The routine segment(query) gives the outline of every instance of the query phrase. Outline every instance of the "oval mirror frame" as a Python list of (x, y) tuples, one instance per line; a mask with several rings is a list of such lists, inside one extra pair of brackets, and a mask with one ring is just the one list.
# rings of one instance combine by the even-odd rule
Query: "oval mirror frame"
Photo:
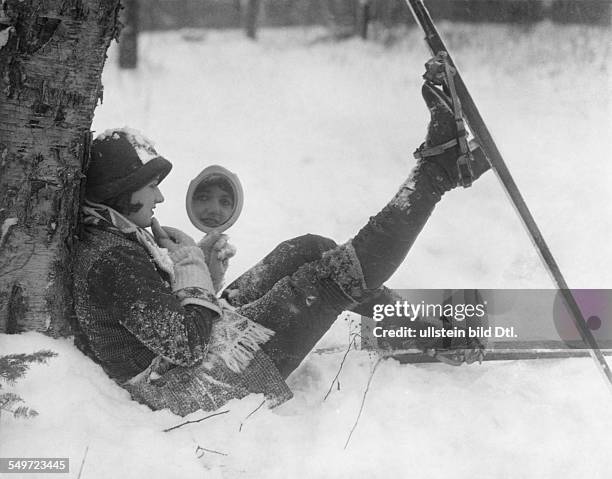
[[(213, 230), (221, 232), (225, 231), (235, 223), (241, 213), (243, 205), (243, 190), (239, 179), (234, 173), (219, 165), (211, 165), (200, 172), (197, 177), (190, 182), (187, 192), (186, 199), (186, 208), (188, 216), (192, 224), (199, 230), (206, 233), (213, 231)], [(201, 182), (211, 176), (221, 176), (229, 182), (233, 189), (234, 193), (234, 209), (232, 214), (228, 220), (223, 224), (219, 226), (210, 226), (203, 223), (195, 214), (192, 206), (194, 193)]]

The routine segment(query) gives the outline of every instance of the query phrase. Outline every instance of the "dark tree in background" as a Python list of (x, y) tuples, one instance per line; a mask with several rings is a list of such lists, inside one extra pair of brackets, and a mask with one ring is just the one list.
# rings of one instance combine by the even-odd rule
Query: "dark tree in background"
[(360, 37), (365, 40), (368, 36), (368, 30), (370, 19), (370, 0), (361, 0), (358, 2), (358, 6), (356, 18), (356, 28)]
[(121, 22), (123, 25), (119, 42), (119, 67), (125, 69), (133, 69), (137, 68), (138, 60), (138, 44), (139, 22), (139, 10), (140, 4), (139, 0), (122, 0), (122, 4), (124, 8), (121, 15)]
[(246, 36), (252, 39), (256, 39), (257, 31), (257, 23), (259, 14), (260, 6), (260, 0), (248, 0), (246, 11)]
[(102, 95), (101, 74), (109, 44), (117, 34), (119, 0), (3, 0), (0, 23), (0, 152), (0, 332), (12, 333), (24, 330), (36, 330), (58, 335), (66, 331), (69, 317), (72, 312), (70, 255), (74, 239), (84, 167), (83, 160), (87, 154), (94, 108)]

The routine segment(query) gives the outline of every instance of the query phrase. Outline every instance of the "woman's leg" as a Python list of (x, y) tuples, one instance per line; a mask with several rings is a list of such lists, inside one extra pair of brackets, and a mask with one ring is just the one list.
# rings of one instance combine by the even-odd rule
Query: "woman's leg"
[(221, 296), (233, 306), (237, 307), (242, 306), (258, 299), (268, 292), (274, 284), (284, 277), (289, 276), (296, 272), (298, 268), (304, 264), (321, 259), (323, 253), (338, 246), (334, 240), (322, 236), (311, 234), (306, 234), (282, 242), (259, 262), (225, 288)]
[[(300, 261), (291, 264), (291, 268), (286, 268), (282, 261), (278, 266), (273, 260), (274, 254), (269, 255), (266, 270), (273, 273), (263, 274), (255, 268), (253, 272), (237, 281), (249, 290), (243, 297), (250, 302), (232, 301), (232, 284), (227, 295), (229, 302), (238, 305), (240, 313), (274, 330), (276, 334), (263, 348), (285, 377), (295, 369), (343, 310), (351, 310), (361, 304), (370, 302), (381, 286), (399, 266), (443, 194), (458, 184), (457, 158), (459, 150), (455, 147), (427, 159), (420, 159), (409, 177), (389, 203), (361, 229), (351, 241), (323, 252), (320, 258), (304, 264), (289, 276), (283, 276)], [(440, 96), (440, 92), (426, 84), (423, 89), (423, 94), (432, 116), (425, 145), (430, 148), (447, 142), (457, 133), (453, 114)], [(488, 169), (488, 163), (482, 155), (476, 155), (472, 167), (475, 179)], [(326, 245), (310, 250), (313, 256), (317, 256)], [(272, 283), (271, 289), (264, 294), (260, 294)], [(234, 299), (243, 295), (238, 291)]]
[[(280, 278), (263, 296), (239, 307), (237, 312), (273, 330), (276, 334), (261, 347), (272, 360), (285, 378), (296, 368), (330, 327), (342, 311), (349, 309), (354, 302), (342, 289), (334, 278), (334, 268), (330, 266), (329, 261), (338, 257), (335, 248), (323, 254), (320, 259), (303, 264), (293, 274)], [(360, 281), (358, 271), (354, 275), (355, 281)]]
[[(275, 338), (264, 347), (280, 369), (285, 372), (285, 377), (297, 366), (331, 325), (340, 313), (347, 307), (357, 314), (371, 316), (373, 303), (392, 304), (400, 297), (386, 288), (382, 287), (368, 295), (364, 303), (356, 304), (346, 302), (346, 298), (332, 283), (324, 282), (320, 285), (322, 290), (309, 296), (323, 298), (323, 302), (317, 305), (311, 304), (306, 308), (299, 307), (307, 303), (306, 299), (296, 299), (296, 290), (289, 281), (279, 284), (273, 292), (270, 291), (283, 279), (291, 277), (302, 266), (322, 259), (324, 252), (332, 250), (338, 246), (333, 240), (322, 236), (309, 234), (287, 240), (281, 243), (263, 259), (233, 282), (223, 292), (222, 297), (235, 307), (241, 307), (240, 312), (250, 318), (276, 331)], [(280, 306), (293, 305), (286, 310), (280, 310)], [(256, 301), (269, 293), (265, 299)], [(281, 297), (281, 304), (277, 304)]]

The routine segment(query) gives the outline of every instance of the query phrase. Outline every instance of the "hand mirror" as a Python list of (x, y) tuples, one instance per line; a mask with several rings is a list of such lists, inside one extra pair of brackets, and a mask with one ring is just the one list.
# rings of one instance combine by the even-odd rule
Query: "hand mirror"
[(234, 224), (241, 212), (243, 204), (243, 192), (241, 184), (237, 176), (225, 168), (218, 165), (213, 165), (206, 168), (190, 183), (186, 197), (186, 207), (189, 219), (196, 228), (207, 233), (214, 230), (222, 232)]

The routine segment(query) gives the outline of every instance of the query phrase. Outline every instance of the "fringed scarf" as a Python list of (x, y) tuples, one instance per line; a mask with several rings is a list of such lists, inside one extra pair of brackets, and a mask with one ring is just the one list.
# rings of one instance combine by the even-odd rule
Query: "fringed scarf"
[[(262, 344), (268, 341), (275, 333), (271, 330), (237, 313), (232, 306), (223, 300), (218, 300), (221, 311), (220, 317), (214, 321), (210, 340), (208, 345), (207, 360), (214, 363), (216, 358), (220, 358), (230, 370), (236, 373), (240, 373), (247, 367)], [(151, 233), (133, 223), (115, 210), (105, 205), (85, 200), (82, 210), (84, 215), (83, 223), (87, 225), (103, 225), (121, 232), (131, 239), (135, 240), (143, 246), (152, 258), (157, 266), (174, 280), (174, 266), (167, 249), (159, 247)], [(165, 361), (155, 361), (148, 373), (157, 376), (167, 370), (167, 366), (162, 365)]]

